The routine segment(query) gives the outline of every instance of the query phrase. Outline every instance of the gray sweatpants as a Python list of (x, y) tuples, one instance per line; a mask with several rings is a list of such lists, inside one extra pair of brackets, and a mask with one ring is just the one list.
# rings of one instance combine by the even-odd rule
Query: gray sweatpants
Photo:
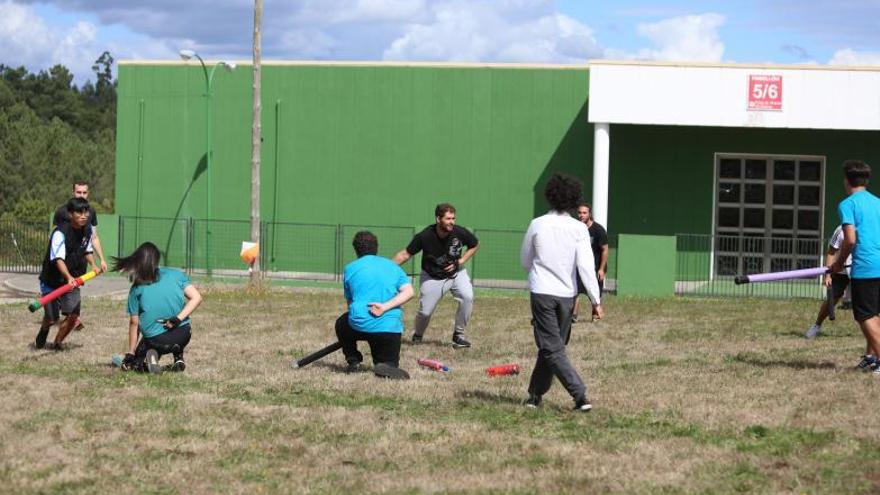
[(454, 298), (458, 303), (458, 308), (455, 317), (453, 335), (464, 334), (467, 325), (473, 309), (473, 287), (466, 269), (462, 269), (454, 278), (436, 280), (423, 271), (420, 275), (419, 306), (414, 325), (414, 335), (423, 335), (429, 324), (432, 315), (442, 297), (448, 292), (452, 292)]
[(549, 390), (555, 375), (575, 401), (586, 399), (587, 390), (585, 385), (567, 357), (565, 349), (571, 329), (574, 297), (565, 298), (542, 294), (531, 293), (530, 297), (535, 341), (538, 348), (538, 357), (531, 377), (528, 391), (530, 395), (541, 397)]

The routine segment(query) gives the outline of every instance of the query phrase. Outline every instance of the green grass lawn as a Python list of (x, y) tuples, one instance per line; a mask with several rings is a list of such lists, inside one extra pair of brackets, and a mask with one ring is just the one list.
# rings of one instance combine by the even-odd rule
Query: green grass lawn
[[(538, 411), (521, 407), (535, 355), (526, 297), (515, 293), (479, 294), (469, 332), (475, 348), (455, 351), (449, 345), (454, 304), (446, 299), (435, 316), (423, 346), (403, 345), (401, 365), (413, 375), (409, 382), (385, 382), (368, 373), (345, 375), (339, 352), (301, 370), (291, 370), (290, 361), (334, 341), (332, 322), (344, 309), (340, 290), (290, 287), (262, 293), (216, 286), (205, 289), (206, 301), (196, 314), (186, 373), (148, 376), (118, 372), (109, 366), (111, 354), (125, 350), (127, 318), (122, 300), (85, 300), (83, 319), (88, 328), (71, 336), (69, 350), (58, 353), (30, 349), (40, 319), (21, 304), (0, 307), (0, 493), (761, 493), (877, 493), (880, 489), (880, 379), (853, 370), (865, 343), (847, 311), (814, 342), (801, 338), (813, 319), (819, 302), (746, 299), (607, 299), (605, 322), (576, 324), (568, 352), (587, 384), (595, 409), (588, 415), (570, 413), (571, 402), (557, 382)], [(491, 379), (483, 371), (488, 365), (519, 362), (525, 374)], [(453, 367), (449, 374), (422, 370), (415, 364), (418, 357), (435, 357)], [(406, 305), (408, 326), (417, 303)]]

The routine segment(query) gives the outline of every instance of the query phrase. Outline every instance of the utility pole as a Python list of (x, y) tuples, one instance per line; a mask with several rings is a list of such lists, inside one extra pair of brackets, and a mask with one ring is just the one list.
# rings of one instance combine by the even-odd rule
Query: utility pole
[(261, 241), (260, 189), (261, 185), (261, 99), (261, 30), (263, 7), (263, 0), (255, 0), (254, 17), (253, 48), (253, 110), (252, 133), (251, 190), (251, 240), (259, 245), (259, 253), (253, 265), (253, 269), (250, 275), (250, 286), (257, 286), (261, 284), (261, 261), (264, 251)]

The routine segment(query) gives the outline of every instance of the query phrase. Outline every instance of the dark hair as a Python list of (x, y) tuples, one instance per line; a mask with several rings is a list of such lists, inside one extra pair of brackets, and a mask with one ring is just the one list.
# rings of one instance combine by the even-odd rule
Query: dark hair
[(360, 231), (355, 234), (352, 245), (358, 258), (367, 255), (376, 255), (378, 251), (378, 241), (376, 236), (372, 233), (368, 231)]
[(456, 213), (456, 209), (452, 204), (448, 203), (439, 203), (435, 208), (435, 218), (443, 217), (447, 212)]
[(122, 258), (114, 258), (114, 264), (113, 271), (124, 272), (128, 273), (129, 279), (133, 285), (149, 284), (155, 282), (158, 278), (158, 266), (162, 255), (156, 245), (151, 242), (145, 242), (138, 247), (133, 253), (126, 257)]
[(871, 173), (871, 166), (864, 162), (859, 160), (848, 160), (843, 163), (843, 170), (846, 180), (851, 187), (862, 187), (867, 186)]
[(556, 172), (549, 180), (546, 185), (544, 193), (547, 200), (552, 208), (557, 211), (568, 211), (573, 209), (582, 202), (582, 183), (576, 178), (567, 174)]
[(66, 210), (69, 212), (80, 212), (80, 213), (89, 211), (89, 203), (86, 199), (80, 198), (71, 198), (66, 205)]
[(89, 183), (85, 180), (76, 180), (73, 182), (73, 186), (89, 186)]

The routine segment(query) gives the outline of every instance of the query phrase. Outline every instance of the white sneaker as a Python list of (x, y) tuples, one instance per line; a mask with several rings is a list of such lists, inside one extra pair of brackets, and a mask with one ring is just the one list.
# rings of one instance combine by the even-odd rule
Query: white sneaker
[(816, 337), (820, 332), (821, 330), (821, 326), (814, 324), (813, 324), (805, 334), (805, 338), (808, 339), (812, 339)]

